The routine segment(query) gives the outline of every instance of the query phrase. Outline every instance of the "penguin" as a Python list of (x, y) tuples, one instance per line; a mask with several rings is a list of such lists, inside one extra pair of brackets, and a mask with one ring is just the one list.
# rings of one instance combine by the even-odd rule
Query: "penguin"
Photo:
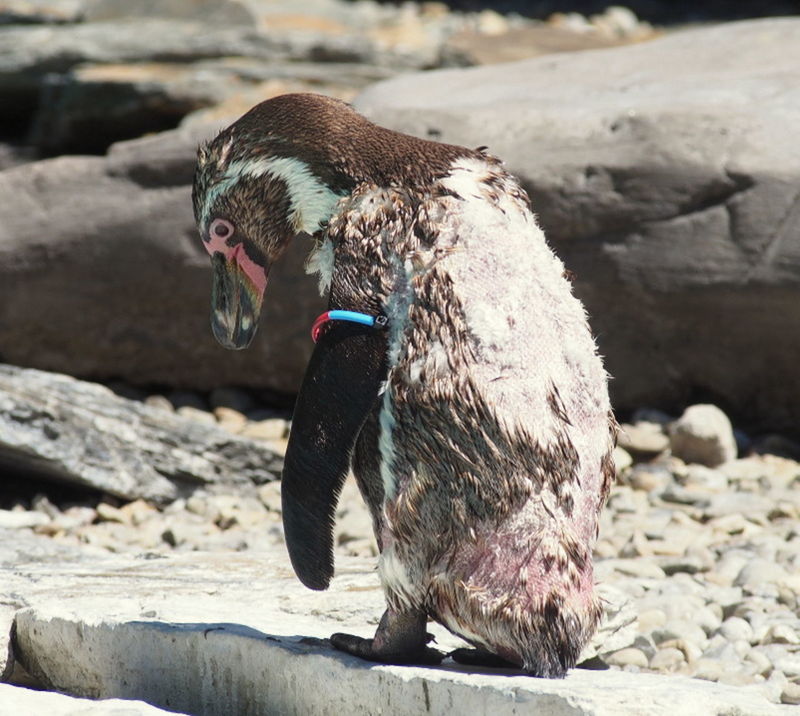
[(601, 618), (601, 604), (595, 589), (592, 558), (599, 518), (614, 475), (612, 455), (616, 432), (605, 372), (581, 302), (574, 296), (563, 265), (547, 243), (520, 183), (487, 151), (419, 139), (375, 125), (341, 101), (314, 94), (287, 94), (261, 102), (199, 150), (192, 197), (196, 222), (213, 267), (211, 325), (217, 340), (230, 349), (246, 348), (254, 336), (270, 269), (298, 234), (314, 237), (306, 270), (318, 275), (320, 291), (329, 295), (329, 310), (314, 323), (315, 346), (296, 403), (282, 477), (283, 520), (288, 553), (297, 576), (309, 589), (326, 590), (333, 574), (333, 529), (337, 498), (351, 468), (370, 513), (379, 550), (378, 570), (387, 607), (373, 639), (334, 633), (332, 646), (370, 661), (396, 664), (438, 664), (444, 655), (429, 645), (428, 620), (435, 620), (476, 648), (452, 654), (459, 662), (512, 664), (533, 676), (559, 678), (574, 666)]

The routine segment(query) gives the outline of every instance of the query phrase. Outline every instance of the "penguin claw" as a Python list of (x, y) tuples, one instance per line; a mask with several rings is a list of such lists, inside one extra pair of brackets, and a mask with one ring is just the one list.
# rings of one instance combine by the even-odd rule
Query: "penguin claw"
[(439, 665), (445, 657), (444, 653), (430, 647), (424, 646), (419, 649), (407, 651), (393, 651), (377, 649), (374, 644), (374, 640), (343, 633), (335, 633), (329, 638), (333, 647), (339, 650), (370, 661), (387, 664), (400, 665), (422, 664), (427, 665)]

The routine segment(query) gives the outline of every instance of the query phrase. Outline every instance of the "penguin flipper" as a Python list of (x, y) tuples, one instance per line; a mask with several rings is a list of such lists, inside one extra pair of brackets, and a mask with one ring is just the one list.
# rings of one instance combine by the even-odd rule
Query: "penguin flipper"
[(347, 473), (354, 444), (367, 417), (377, 400), (381, 384), (386, 378), (386, 338), (381, 332), (351, 323), (336, 322), (329, 324), (319, 340), (309, 363), (296, 404), (282, 474), (282, 510), (285, 538), (292, 565), (300, 581), (310, 589), (325, 590), (333, 574), (333, 531), (336, 505)]

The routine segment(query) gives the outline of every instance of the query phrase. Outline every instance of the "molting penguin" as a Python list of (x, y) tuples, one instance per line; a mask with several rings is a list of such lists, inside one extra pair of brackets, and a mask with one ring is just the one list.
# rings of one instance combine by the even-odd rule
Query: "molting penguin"
[(478, 653), (512, 662), (535, 676), (560, 677), (573, 665), (597, 625), (602, 610), (594, 590), (592, 555), (599, 518), (614, 472), (611, 455), (615, 434), (604, 372), (583, 309), (535, 221), (525, 192), (499, 161), (482, 151), (417, 139), (376, 126), (339, 101), (313, 94), (284, 95), (259, 104), (200, 150), (193, 192), (195, 217), (213, 265), (212, 322), (215, 335), (227, 348), (245, 348), (253, 338), (270, 267), (297, 233), (308, 232), (317, 240), (308, 265), (330, 297), (330, 310), (316, 324), (317, 343), (297, 401), (282, 480), (283, 518), (290, 559), (300, 580), (311, 589), (326, 589), (333, 572), (332, 533), (336, 501), (350, 467), (370, 510), (380, 551), (379, 568), (388, 607), (372, 640), (338, 633), (331, 638), (335, 647), (377, 662), (406, 663), (438, 661), (442, 656), (427, 646), (426, 620), (434, 619), (478, 648)]

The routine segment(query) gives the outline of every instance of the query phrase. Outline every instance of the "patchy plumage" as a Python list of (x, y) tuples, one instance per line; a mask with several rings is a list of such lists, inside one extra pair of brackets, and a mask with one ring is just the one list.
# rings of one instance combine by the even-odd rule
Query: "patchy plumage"
[[(207, 246), (213, 244), (207, 228), (220, 218), (244, 229), (233, 237), (267, 269), (299, 228), (317, 235), (309, 267), (320, 274), (320, 288), (330, 288), (330, 306), (389, 317), (386, 332), (331, 323), (319, 342), (298, 399), (284, 474), (284, 518), (290, 554), (299, 577), (312, 588), (326, 588), (332, 571), (331, 536), (336, 497), (350, 465), (370, 509), (381, 554), (378, 568), (389, 606), (373, 641), (334, 634), (335, 646), (372, 659), (399, 663), (436, 658), (425, 645), (425, 622), (430, 616), (478, 647), (542, 676), (561, 676), (573, 665), (600, 618), (591, 558), (600, 512), (612, 480), (614, 428), (603, 369), (583, 311), (531, 212), (525, 193), (497, 160), (480, 151), (419, 140), (374, 126), (341, 103), (311, 95), (288, 95), (261, 104), (201, 151), (194, 196), (196, 217)], [(311, 216), (313, 227), (295, 217)]]

